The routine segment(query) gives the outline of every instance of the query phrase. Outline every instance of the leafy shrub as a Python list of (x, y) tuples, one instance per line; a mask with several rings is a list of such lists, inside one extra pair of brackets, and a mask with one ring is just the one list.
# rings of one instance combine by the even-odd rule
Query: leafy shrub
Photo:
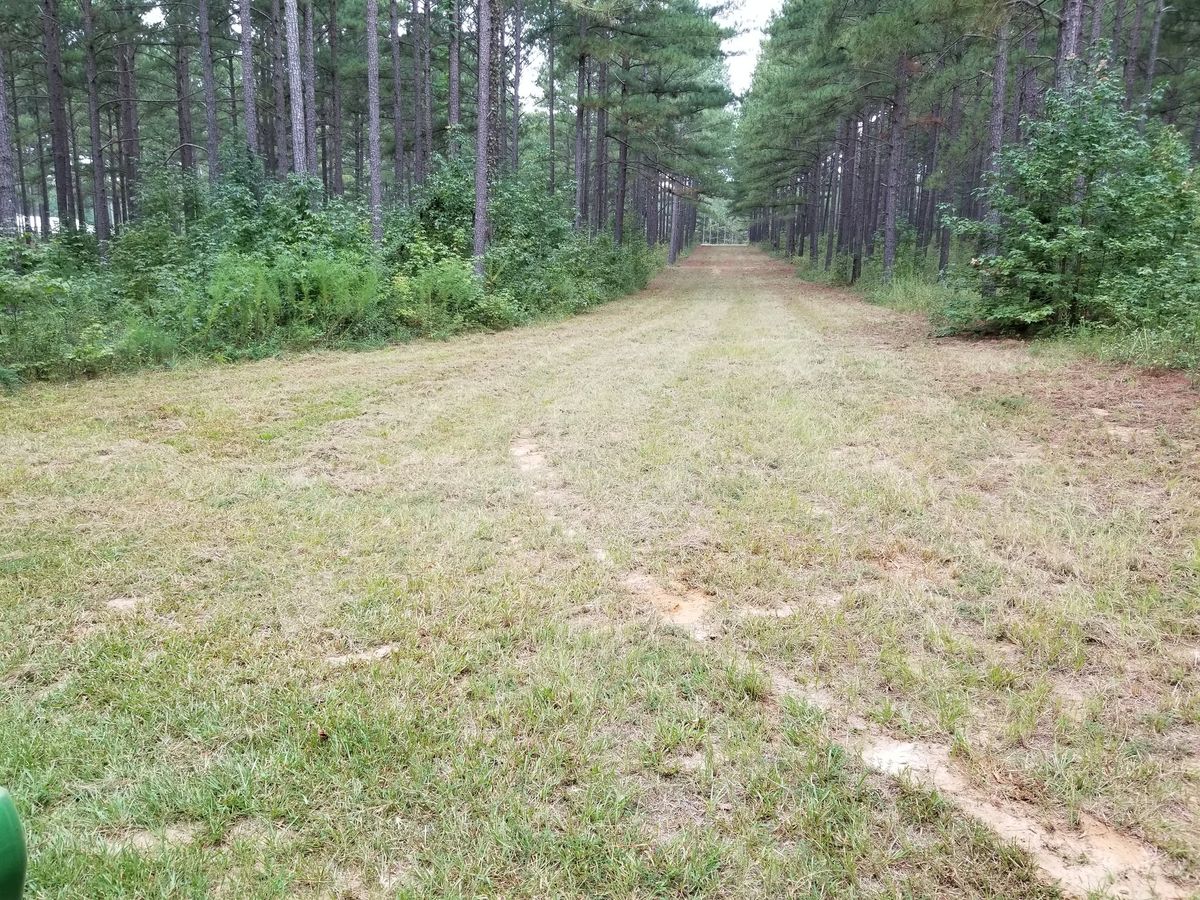
[(996, 328), (1026, 330), (1094, 323), (1130, 328), (1194, 319), (1200, 314), (1200, 234), (1197, 186), (1186, 146), (1174, 130), (1123, 109), (1120, 80), (1102, 65), (1089, 77), (1082, 77), (1064, 95), (1048, 95), (1045, 119), (1028, 123), (1026, 144), (1005, 151), (986, 197), (999, 216), (996, 226), (956, 220), (952, 224), (960, 234), (977, 237), (988, 251), (975, 260), (973, 280), (980, 290), (973, 302), (947, 309), (949, 319), (963, 325), (975, 320)]

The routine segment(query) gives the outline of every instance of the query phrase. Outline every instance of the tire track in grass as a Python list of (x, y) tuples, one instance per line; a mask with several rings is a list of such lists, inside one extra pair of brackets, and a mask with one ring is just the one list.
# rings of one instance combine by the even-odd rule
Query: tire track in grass
[[(972, 781), (953, 761), (949, 746), (931, 742), (903, 741), (852, 712), (838, 707), (827, 693), (801, 685), (777, 669), (766, 667), (776, 698), (810, 704), (825, 713), (830, 739), (853, 751), (870, 770), (891, 777), (905, 779), (926, 790), (936, 791), (963, 814), (989, 828), (998, 838), (1026, 852), (1047, 881), (1056, 883), (1070, 896), (1084, 898), (1099, 890), (1127, 900), (1185, 900), (1192, 893), (1166, 876), (1163, 857), (1152, 847), (1084, 814), (1076, 831), (1065, 822), (1046, 822), (1035, 807), (1022, 801), (994, 796)], [(528, 433), (514, 437), (509, 449), (514, 466), (532, 486), (534, 500), (547, 518), (563, 525), (568, 537), (581, 537), (593, 558), (606, 566), (610, 561), (609, 550), (588, 531), (589, 509), (549, 463), (539, 443)], [(720, 633), (720, 625), (709, 618), (715, 604), (710, 597), (677, 581), (663, 581), (639, 569), (614, 574), (629, 596), (653, 610), (661, 623), (678, 629), (693, 640), (707, 643)], [(735, 650), (735, 662), (753, 667), (756, 661)]]

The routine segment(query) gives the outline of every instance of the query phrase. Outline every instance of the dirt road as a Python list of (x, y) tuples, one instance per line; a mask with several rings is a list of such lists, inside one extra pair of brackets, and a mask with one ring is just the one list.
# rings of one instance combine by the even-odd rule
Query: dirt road
[(34, 896), (841, 896), (1036, 897), (1101, 889), (1126, 897), (1189, 897), (1200, 884), (1200, 499), (1197, 394), (1183, 377), (1136, 375), (1011, 343), (931, 339), (924, 323), (797, 280), (787, 266), (747, 248), (701, 248), (642, 293), (560, 323), (369, 353), (324, 354), (29, 389), (0, 403), (0, 779), (20, 797), (32, 831)]

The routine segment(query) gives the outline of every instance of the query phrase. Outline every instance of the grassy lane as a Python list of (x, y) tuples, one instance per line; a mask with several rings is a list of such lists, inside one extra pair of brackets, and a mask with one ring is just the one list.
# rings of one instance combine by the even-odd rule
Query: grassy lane
[[(914, 321), (793, 280), (787, 268), (749, 250), (701, 250), (642, 294), (560, 323), (372, 353), (331, 354), (34, 388), (0, 402), (0, 781), (17, 793), (31, 830), (35, 897), (907, 896), (1042, 897), (1113, 877), (1128, 896), (1187, 896), (1200, 875), (1200, 594), (1196, 399), (1189, 386), (1029, 355), (1020, 345), (929, 341)], [(1013, 822), (1056, 846), (1011, 834)]]

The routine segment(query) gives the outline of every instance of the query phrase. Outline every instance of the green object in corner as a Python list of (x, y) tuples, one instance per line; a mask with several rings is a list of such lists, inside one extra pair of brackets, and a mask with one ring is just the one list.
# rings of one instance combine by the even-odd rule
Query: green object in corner
[(0, 788), (0, 900), (21, 900), (26, 872), (27, 859), (24, 834), (13, 798), (5, 788)]

